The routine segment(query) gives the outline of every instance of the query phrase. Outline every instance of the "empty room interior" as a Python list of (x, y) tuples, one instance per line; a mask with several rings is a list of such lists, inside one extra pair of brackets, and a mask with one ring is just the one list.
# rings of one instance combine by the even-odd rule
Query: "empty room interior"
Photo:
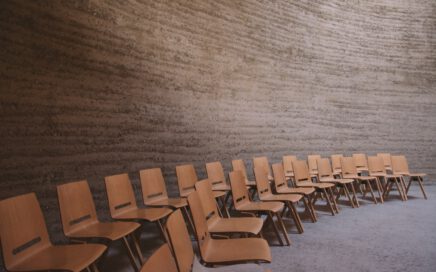
[(399, 271), (432, 272), (436, 271), (436, 22), (436, 0), (430, 0), (112, 0), (0, 0), (0, 271), (145, 272), (256, 272), (318, 271), (335, 272)]

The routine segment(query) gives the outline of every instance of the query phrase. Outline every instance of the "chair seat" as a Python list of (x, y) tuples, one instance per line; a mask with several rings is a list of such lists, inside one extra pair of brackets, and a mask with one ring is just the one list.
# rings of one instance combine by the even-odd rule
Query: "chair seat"
[(397, 175), (384, 173), (382, 172), (376, 173), (370, 172), (370, 176), (378, 177), (393, 178), (398, 178), (402, 176), (397, 174), (395, 174)]
[(282, 194), (299, 194), (308, 195), (312, 194), (315, 190), (314, 188), (306, 187), (294, 188), (284, 187), (277, 191), (277, 193)]
[(304, 182), (296, 184), (299, 187), (310, 187), (322, 189), (329, 188), (335, 186), (334, 184), (325, 182), (321, 183)]
[(159, 207), (166, 206), (175, 208), (179, 208), (187, 206), (187, 200), (184, 198), (166, 198), (168, 199), (164, 199), (151, 202), (147, 202), (146, 205), (150, 206), (154, 206)]
[(270, 272), (270, 270), (264, 270), (260, 265), (254, 264), (244, 264), (228, 265), (219, 267), (209, 268), (202, 265), (200, 263), (196, 257), (194, 256), (193, 264), (192, 268), (192, 272)]
[(321, 181), (320, 182), (334, 183), (339, 184), (337, 183), (342, 184), (346, 184), (351, 183), (355, 180), (351, 179), (343, 179), (327, 178), (323, 178), (319, 180)]
[(407, 176), (414, 177), (422, 177), (428, 175), (425, 173), (405, 173), (401, 175)]
[(222, 197), (226, 195), (228, 193), (225, 191), (213, 191), (214, 198)]
[(146, 220), (152, 222), (154, 222), (167, 216), (172, 212), (172, 210), (167, 208), (143, 208), (139, 209), (132, 209), (122, 213), (112, 217), (116, 219), (127, 220), (135, 220), (133, 219)]
[(88, 225), (85, 227), (72, 232), (66, 234), (67, 237), (82, 238), (94, 238), (92, 237), (101, 238), (105, 238), (114, 241), (126, 236), (133, 232), (140, 227), (140, 224), (133, 222), (95, 222), (95, 223)]
[(276, 194), (274, 195), (269, 195), (265, 197), (260, 197), (261, 201), (289, 201), (293, 203), (294, 203), (302, 199), (304, 197), (300, 194)]
[(209, 232), (214, 233), (250, 233), (256, 236), (260, 232), (263, 226), (263, 221), (261, 218), (251, 217), (241, 217), (221, 218), (217, 217), (210, 225), (208, 221), (208, 228)]
[(294, 177), (294, 172), (286, 172), (285, 175), (285, 177)]
[(220, 183), (220, 184), (213, 185), (212, 188), (213, 191), (230, 191), (231, 189), (230, 185), (224, 183)]
[(19, 263), (10, 267), (10, 270), (15, 271), (30, 271), (53, 270), (64, 270), (78, 272), (84, 270), (98, 259), (104, 252), (108, 248), (104, 245), (96, 244), (86, 244), (82, 245), (68, 245), (50, 246), (45, 248)]
[(202, 253), (203, 260), (207, 263), (227, 263), (231, 262), (233, 263), (251, 261), (260, 261), (271, 262), (271, 255), (268, 243), (264, 239), (258, 238), (238, 238), (236, 239), (209, 239), (207, 243), (206, 248)]
[(246, 185), (252, 187), (256, 187), (257, 186), (255, 181), (251, 181), (247, 180), (245, 182)]
[(350, 179), (365, 180), (373, 180), (376, 178), (373, 176), (366, 176), (350, 175), (344, 175), (343, 178)]
[(275, 213), (280, 211), (284, 208), (284, 203), (280, 202), (247, 202), (237, 206), (236, 209), (240, 211), (252, 211), (250, 212), (257, 211), (270, 211)]

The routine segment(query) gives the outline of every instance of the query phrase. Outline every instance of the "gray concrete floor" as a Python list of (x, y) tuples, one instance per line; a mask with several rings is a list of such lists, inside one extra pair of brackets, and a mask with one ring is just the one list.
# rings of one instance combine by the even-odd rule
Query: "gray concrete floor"
[[(333, 271), (337, 272), (350, 271), (436, 271), (436, 186), (426, 186), (428, 200), (424, 200), (418, 186), (413, 186), (410, 193), (409, 201), (403, 202), (398, 198), (396, 192), (383, 204), (374, 204), (369, 198), (363, 199), (359, 196), (361, 208), (352, 209), (345, 200), (340, 201), (340, 213), (335, 216), (331, 216), (324, 207), (321, 201), (317, 203), (319, 210), (317, 223), (312, 223), (307, 219), (302, 220), (306, 231), (302, 234), (298, 234), (291, 220), (286, 221), (292, 243), (290, 247), (277, 246), (277, 241), (272, 241), (271, 251), (273, 259), (271, 264), (262, 265), (276, 272), (283, 271)], [(100, 265), (101, 271), (133, 271), (127, 257), (119, 244), (114, 244)], [(161, 244), (157, 229), (150, 225), (144, 228), (144, 234), (141, 240), (144, 255), (148, 256)], [(274, 236), (266, 235), (268, 239), (274, 240)], [(273, 232), (268, 227), (267, 232)]]

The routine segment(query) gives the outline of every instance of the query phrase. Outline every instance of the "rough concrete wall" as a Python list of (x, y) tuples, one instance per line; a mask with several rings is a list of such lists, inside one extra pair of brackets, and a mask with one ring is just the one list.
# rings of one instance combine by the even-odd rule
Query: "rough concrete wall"
[(108, 217), (103, 178), (107, 175), (128, 171), (138, 190), (138, 169), (162, 166), (171, 193), (175, 193), (175, 165), (194, 162), (200, 177), (204, 177), (204, 162), (221, 160), (228, 170), (231, 159), (242, 158), (248, 161), (255, 155), (268, 155), (271, 162), (277, 162), (283, 154), (295, 154), (303, 158), (310, 153), (321, 154), (363, 152), (371, 154), (381, 151), (407, 154), (412, 169), (436, 175), (434, 142), (436, 127), (436, 4), (435, 0), (308, 1), (182, 1), (0, 1), (0, 76), (1, 100), (0, 199), (35, 190), (40, 199), (53, 239), (62, 239), (55, 188), (56, 184), (88, 178), (101, 216)]

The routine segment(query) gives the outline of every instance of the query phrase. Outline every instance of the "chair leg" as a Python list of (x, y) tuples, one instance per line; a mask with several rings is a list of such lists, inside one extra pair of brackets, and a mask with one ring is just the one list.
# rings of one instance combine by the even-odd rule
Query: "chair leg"
[(371, 184), (369, 180), (367, 180), (366, 183), (367, 186), (369, 187), (371, 195), (372, 195), (373, 199), (375, 204), (377, 204), (377, 200), (373, 191)]
[(335, 208), (336, 213), (339, 213), (339, 211), (336, 201), (336, 199), (333, 192), (332, 188), (327, 188), (327, 192), (328, 192), (331, 198), (333, 204), (334, 210)]
[(324, 188), (322, 188), (323, 195), (324, 195), (327, 201), (329, 207), (331, 211), (333, 217), (335, 214), (335, 212), (332, 204), (327, 193), (326, 189)]
[(412, 179), (409, 179), (409, 182), (406, 189), (406, 194), (407, 194), (410, 188), (412, 183)]
[(312, 205), (314, 206), (318, 198), (318, 192), (315, 192), (314, 195)]
[[(268, 212), (268, 216), (267, 216), (270, 220), (273, 226), (274, 232), (276, 233), (277, 239), (278, 239), (281, 246), (283, 246), (284, 245), (279, 233), (278, 230), (277, 226), (271, 213), (272, 212)], [(279, 218), (279, 216), (280, 215), (276, 214), (277, 218)]]
[(169, 244), (167, 245), (170, 245), (168, 237), (164, 227), (161, 221), (162, 220), (157, 220), (156, 223), (158, 226), (161, 232), (161, 234), (165, 242)]
[(92, 267), (93, 272), (99, 272), (98, 268), (95, 262), (94, 264), (93, 262)]
[(354, 202), (351, 197), (350, 194), (349, 190), (348, 189), (346, 184), (342, 185), (345, 187), (343, 188), (346, 196), (347, 196), (349, 200), (352, 207), (353, 208), (355, 208), (355, 206)]
[(315, 208), (312, 202), (312, 198), (313, 194), (312, 194), (308, 196), (308, 203), (309, 205), (315, 220), (316, 223), (317, 221), (317, 217)]
[(132, 233), (131, 236), (131, 238), (135, 247), (137, 255), (138, 255), (139, 259), (141, 265), (144, 264), (145, 260), (142, 253), (140, 246), (139, 241), (134, 233)]
[(293, 203), (291, 202), (287, 202), (286, 204), (289, 208), (292, 219), (293, 219), (300, 234), (304, 232), (304, 230), (301, 219)]
[[(306, 198), (307, 197), (303, 197), (303, 204), (304, 202), (305, 209), (309, 214), (313, 223), (317, 222), (316, 221), (316, 219), (313, 213), (313, 211), (310, 206), (310, 204), (308, 204), (308, 202)], [(309, 201), (310, 203), (310, 200)]]
[(403, 177), (400, 179), (400, 184), (403, 190), (404, 194), (406, 200), (408, 200), (406, 189), (405, 181)]
[(124, 243), (126, 249), (132, 265), (135, 271), (139, 271), (141, 266), (138, 266), (138, 265), (135, 259), (133, 252), (131, 248), (128, 239), (127, 241), (127, 237), (123, 237), (122, 239)]
[(378, 192), (379, 198), (381, 203), (384, 203), (384, 198), (383, 200), (381, 185), (380, 181), (378, 177), (375, 178), (376, 187)]
[(185, 206), (181, 208), (181, 210), (185, 217), (188, 221), (188, 223), (189, 227), (192, 232), (191, 232), (195, 237), (195, 230), (194, 225), (187, 209), (187, 206)]
[(282, 219), (282, 217), (280, 217), (277, 213), (276, 215), (277, 217), (282, 230), (284, 236), (288, 246), (290, 246), (291, 243), (287, 233), (286, 228)]
[(423, 182), (422, 178), (421, 177), (417, 177), (418, 183), (420, 187), (425, 199), (427, 200), (427, 197), (424, 189)]
[(359, 201), (358, 201), (354, 185), (354, 182), (350, 184), (352, 186), (350, 186), (352, 190), (354, 199), (357, 207), (360, 207)]
[[(405, 194), (403, 191), (401, 186), (397, 179), (395, 179), (395, 184), (402, 200), (402, 201), (406, 201)], [(388, 193), (390, 192), (393, 186), (390, 186)]]
[(339, 201), (340, 197), (342, 194), (344, 190), (342, 186), (339, 190), (339, 192), (338, 192), (336, 197), (336, 201)]

